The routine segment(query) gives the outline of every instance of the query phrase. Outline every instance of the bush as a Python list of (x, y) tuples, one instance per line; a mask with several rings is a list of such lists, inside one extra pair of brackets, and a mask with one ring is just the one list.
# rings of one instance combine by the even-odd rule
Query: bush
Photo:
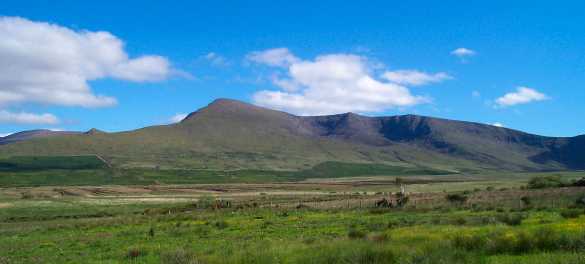
[(565, 209), (560, 212), (561, 216), (568, 219), (573, 218), (578, 218), (582, 213), (583, 215), (583, 210), (581, 209)]
[(497, 217), (499, 221), (508, 225), (512, 226), (516, 226), (521, 224), (522, 222), (526, 217), (522, 214), (516, 213), (518, 214), (502, 214)]
[(466, 202), (468, 198), (468, 197), (462, 194), (448, 194), (446, 197), (446, 198), (449, 202), (454, 203), (462, 204)]
[(585, 195), (581, 196), (575, 201), (575, 204), (579, 207), (585, 207)]
[(549, 227), (545, 227), (531, 232), (524, 231), (510, 232), (503, 232), (503, 230), (498, 231), (487, 234), (457, 234), (450, 239), (451, 243), (455, 248), (462, 249), (469, 251), (479, 251), (491, 254), (522, 254), (540, 251), (553, 251), (557, 250), (576, 251), (585, 249), (585, 233), (581, 232), (573, 233), (561, 233)]
[(161, 253), (160, 260), (161, 264), (196, 264), (200, 263), (194, 254), (188, 251), (186, 251), (182, 249), (166, 252)]
[(224, 229), (228, 227), (228, 223), (222, 220), (221, 220), (214, 222), (214, 226), (218, 229)]
[(126, 254), (126, 257), (130, 259), (134, 259), (147, 255), (147, 251), (145, 249), (137, 247), (131, 247), (133, 248), (129, 248)]
[(334, 243), (313, 247), (305, 252), (301, 252), (300, 254), (295, 254), (291, 263), (319, 264), (324, 263), (357, 263), (378, 264), (397, 263), (396, 256), (390, 249), (386, 248), (382, 245), (370, 242), (359, 241), (347, 241), (349, 242)]
[(530, 206), (532, 205), (532, 201), (530, 197), (526, 196), (522, 196), (520, 200), (521, 200), (524, 206)]
[(529, 182), (527, 187), (531, 189), (553, 188), (555, 188), (567, 186), (567, 182), (563, 181), (559, 175), (549, 175), (551, 176), (536, 177), (532, 178)]
[(582, 178), (578, 180), (573, 182), (572, 185), (572, 186), (579, 187), (585, 187), (585, 177)]
[(451, 242), (454, 247), (464, 249), (469, 251), (473, 250), (477, 250), (482, 248), (484, 247), (486, 242), (484, 238), (484, 237), (477, 235), (461, 234), (457, 234), (451, 238)]
[(365, 238), (367, 234), (363, 231), (352, 228), (353, 229), (350, 229), (348, 233), (348, 237), (351, 239), (363, 239)]
[(385, 233), (372, 233), (374, 234), (370, 234), (368, 237), (369, 240), (380, 243), (385, 242), (388, 240), (389, 240), (389, 236)]
[(458, 217), (454, 219), (456, 220), (454, 220), (456, 225), (463, 225), (467, 224), (467, 219), (461, 216)]

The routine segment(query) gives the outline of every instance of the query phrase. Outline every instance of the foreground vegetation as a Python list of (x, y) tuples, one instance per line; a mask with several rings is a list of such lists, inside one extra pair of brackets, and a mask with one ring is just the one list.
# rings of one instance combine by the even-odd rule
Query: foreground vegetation
[[(533, 173), (487, 173), (476, 175), (444, 175), (444, 171), (373, 164), (325, 163), (300, 172), (243, 170), (237, 171), (131, 169), (113, 169), (97, 157), (81, 156), (77, 157), (20, 157), (0, 162), (0, 263), (315, 263), (585, 263), (585, 193), (583, 172)], [(408, 195), (397, 194), (402, 184), (407, 184)], [(164, 185), (169, 183), (207, 183), (199, 185)], [(396, 175), (375, 177), (355, 177), (365, 175)], [(101, 185), (71, 187), (80, 184)], [(266, 184), (285, 181), (296, 182)], [(400, 202), (395, 198), (407, 198)]]
[(212, 209), (213, 201), (208, 197), (195, 204), (149, 204), (89, 205), (82, 200), (66, 200), (59, 206), (48, 206), (44, 200), (26, 201), (38, 203), (38, 209), (16, 205), (0, 210), (0, 263), (407, 263), (583, 263), (585, 259), (585, 210), (576, 202), (565, 207), (537, 207), (527, 204), (521, 208), (472, 206), (453, 201), (452, 205), (428, 209), (403, 208), (335, 209), (316, 210), (307, 206), (262, 208), (255, 207)]

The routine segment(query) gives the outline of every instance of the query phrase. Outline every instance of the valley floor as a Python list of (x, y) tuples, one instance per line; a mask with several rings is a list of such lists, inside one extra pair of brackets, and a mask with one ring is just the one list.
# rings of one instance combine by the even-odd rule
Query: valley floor
[[(585, 187), (573, 187), (530, 190), (523, 187), (531, 176), (518, 174), (514, 181), (490, 174), (463, 179), (459, 176), (405, 177), (409, 200), (403, 208), (378, 207), (376, 203), (386, 198), (396, 206), (396, 177), (365, 177), (309, 180), (295, 183), (249, 184), (115, 186), (13, 187), (0, 189), (0, 263), (531, 263), (585, 263), (585, 211), (576, 201), (585, 195)], [(563, 177), (578, 178), (583, 173), (569, 173)]]

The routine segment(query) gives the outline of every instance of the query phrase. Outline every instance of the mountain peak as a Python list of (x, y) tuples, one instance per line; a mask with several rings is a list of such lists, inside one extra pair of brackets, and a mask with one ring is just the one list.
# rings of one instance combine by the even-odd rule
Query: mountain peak
[(265, 108), (258, 106), (245, 102), (237, 100), (231, 99), (220, 98), (215, 100), (208, 105), (188, 115), (185, 120), (189, 120), (201, 114), (211, 114), (215, 116), (219, 115), (222, 116), (252, 116), (271, 115), (275, 113), (282, 113), (282, 112), (275, 110)]
[(235, 105), (251, 105), (249, 104), (238, 100), (226, 98), (220, 98), (213, 100), (208, 106), (218, 106)]
[(103, 131), (95, 128), (91, 128), (91, 129), (85, 132), (84, 134), (89, 135), (103, 134), (107, 133)]

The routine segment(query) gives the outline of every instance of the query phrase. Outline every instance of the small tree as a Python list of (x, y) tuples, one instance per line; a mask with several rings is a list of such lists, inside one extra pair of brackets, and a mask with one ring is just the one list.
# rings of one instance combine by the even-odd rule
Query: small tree
[(526, 205), (527, 207), (532, 205), (532, 201), (530, 197), (526, 196), (524, 196), (520, 199), (525, 207)]
[(548, 176), (540, 177), (535, 177), (530, 180), (528, 184), (528, 188), (532, 189), (553, 188), (563, 187), (567, 185), (567, 183), (561, 179), (562, 178), (558, 175), (552, 175)]
[(468, 196), (466, 196), (462, 194), (448, 194), (446, 197), (447, 200), (451, 203), (453, 203), (459, 205), (463, 204), (468, 200)]

